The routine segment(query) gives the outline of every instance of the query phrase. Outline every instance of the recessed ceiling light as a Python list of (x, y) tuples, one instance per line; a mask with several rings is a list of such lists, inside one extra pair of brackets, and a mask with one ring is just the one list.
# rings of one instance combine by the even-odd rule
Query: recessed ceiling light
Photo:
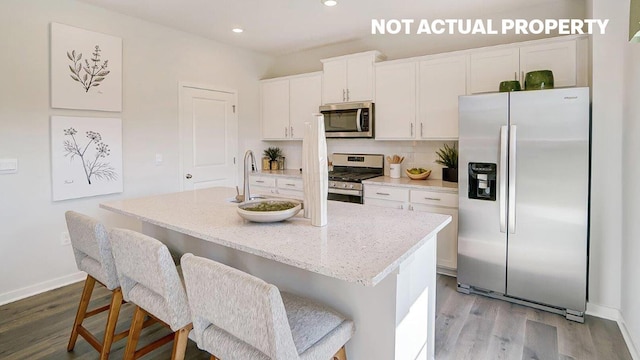
[(322, 3), (326, 6), (332, 7), (333, 6), (337, 5), (337, 1), (335, 0), (321, 0)]
[(231, 30), (235, 33), (242, 33), (243, 31), (243, 29), (241, 28), (234, 28)]

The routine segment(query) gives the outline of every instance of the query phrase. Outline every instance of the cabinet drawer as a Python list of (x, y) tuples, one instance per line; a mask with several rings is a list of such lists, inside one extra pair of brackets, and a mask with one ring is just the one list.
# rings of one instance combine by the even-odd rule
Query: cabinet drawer
[(276, 187), (276, 180), (274, 177), (254, 176), (250, 176), (250, 184), (253, 185), (265, 187)]
[(458, 208), (458, 195), (456, 194), (438, 192), (418, 190), (411, 190), (410, 197), (410, 202), (417, 204), (423, 204), (437, 206), (449, 207)]
[(367, 205), (371, 205), (390, 208), (400, 209), (402, 210), (406, 208), (405, 202), (384, 200), (375, 198), (365, 198), (364, 200), (364, 204)]
[(409, 200), (409, 190), (404, 188), (397, 188), (386, 186), (364, 185), (364, 197), (369, 198), (380, 199), (393, 201), (406, 202)]
[(279, 189), (294, 190), (303, 191), (303, 183), (301, 179), (293, 179), (279, 178), (281, 179), (277, 179), (277, 186)]

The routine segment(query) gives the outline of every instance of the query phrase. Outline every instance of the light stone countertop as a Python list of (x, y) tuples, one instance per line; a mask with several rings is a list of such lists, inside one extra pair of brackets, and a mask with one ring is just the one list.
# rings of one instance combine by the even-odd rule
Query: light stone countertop
[[(413, 180), (407, 177), (402, 177), (398, 179), (392, 178), (388, 176), (381, 176), (371, 179), (362, 181), (363, 184), (390, 186), (399, 186), (439, 192), (454, 193), (458, 193), (458, 184), (453, 182), (449, 182), (438, 179), (417, 180)], [(286, 170), (264, 170), (251, 173), (252, 176), (266, 176), (301, 179), (302, 175), (299, 170), (290, 169)]]
[(388, 176), (383, 176), (361, 181), (365, 185), (377, 185), (386, 186), (403, 187), (440, 192), (453, 193), (458, 194), (458, 183), (450, 182), (437, 179), (413, 180), (407, 177), (396, 178), (392, 178)]
[(375, 286), (428, 241), (435, 241), (435, 235), (451, 221), (451, 216), (421, 212), (411, 212), (380, 207), (332, 201), (328, 205), (328, 225), (324, 227), (312, 226), (309, 219), (304, 219), (301, 212), (291, 219), (276, 223), (252, 223), (241, 218), (237, 213), (237, 204), (227, 201), (237, 194), (233, 188), (207, 188), (198, 190), (109, 202), (100, 204), (102, 208), (133, 217), (146, 222), (208, 241), (330, 277), (367, 286)]

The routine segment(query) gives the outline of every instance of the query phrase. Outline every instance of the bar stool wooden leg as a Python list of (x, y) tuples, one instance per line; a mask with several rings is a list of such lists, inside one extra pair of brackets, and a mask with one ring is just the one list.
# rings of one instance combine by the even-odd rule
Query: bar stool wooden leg
[(124, 357), (125, 360), (130, 360), (135, 359), (135, 355), (136, 349), (140, 335), (143, 325), (145, 316), (145, 312), (140, 307), (136, 306), (136, 308), (131, 325), (125, 350)]
[(78, 335), (78, 329), (82, 324), (83, 320), (85, 319), (87, 310), (96, 281), (91, 275), (87, 275), (84, 286), (77, 312), (73, 326), (72, 331), (67, 348), (67, 351), (73, 351)]
[(191, 323), (175, 332), (173, 348), (171, 360), (183, 360), (185, 356), (189, 333), (193, 327)]
[(211, 355), (210, 360), (221, 360), (217, 358), (213, 355)]
[(122, 304), (123, 297), (121, 289), (117, 288), (118, 289), (113, 290), (111, 300), (103, 342), (100, 360), (106, 360), (108, 359), (111, 347), (114, 340), (114, 336), (118, 318), (120, 309)]
[(347, 360), (346, 352), (344, 346), (333, 356), (333, 360)]

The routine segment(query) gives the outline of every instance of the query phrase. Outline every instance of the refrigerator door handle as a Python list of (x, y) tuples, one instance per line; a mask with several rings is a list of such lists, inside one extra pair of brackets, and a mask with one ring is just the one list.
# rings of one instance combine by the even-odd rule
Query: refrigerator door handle
[(500, 132), (500, 151), (499, 174), (499, 195), (500, 199), (499, 203), (500, 219), (500, 232), (506, 233), (507, 221), (507, 163), (508, 129), (506, 125), (501, 127)]
[(515, 234), (516, 230), (516, 156), (516, 145), (517, 141), (516, 132), (517, 129), (516, 125), (511, 125), (509, 133), (509, 165), (508, 169), (509, 173), (509, 191), (508, 196), (509, 200), (508, 213), (508, 223), (509, 233)]

